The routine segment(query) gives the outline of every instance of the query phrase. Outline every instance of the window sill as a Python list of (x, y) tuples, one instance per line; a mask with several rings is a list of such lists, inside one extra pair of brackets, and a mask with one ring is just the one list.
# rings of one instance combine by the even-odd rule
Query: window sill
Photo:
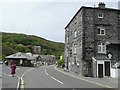
[(98, 52), (98, 54), (103, 54), (104, 55), (108, 53), (106, 53)]
[(96, 34), (100, 36), (105, 36), (107, 34)]
[(99, 19), (103, 19), (103, 17), (98, 17)]

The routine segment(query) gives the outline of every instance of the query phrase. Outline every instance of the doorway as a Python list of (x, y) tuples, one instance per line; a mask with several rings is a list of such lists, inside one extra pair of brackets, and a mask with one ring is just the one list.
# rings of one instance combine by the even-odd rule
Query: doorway
[(105, 61), (105, 76), (110, 76), (110, 62), (109, 61)]
[(103, 64), (98, 64), (98, 77), (101, 78), (103, 77)]

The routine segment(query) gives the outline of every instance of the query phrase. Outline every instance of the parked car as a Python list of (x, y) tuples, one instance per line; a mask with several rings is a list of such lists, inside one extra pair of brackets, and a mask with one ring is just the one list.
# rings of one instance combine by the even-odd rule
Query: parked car
[(0, 64), (3, 64), (3, 61), (0, 61)]
[(114, 68), (119, 69), (120, 69), (120, 63), (116, 62), (113, 66)]

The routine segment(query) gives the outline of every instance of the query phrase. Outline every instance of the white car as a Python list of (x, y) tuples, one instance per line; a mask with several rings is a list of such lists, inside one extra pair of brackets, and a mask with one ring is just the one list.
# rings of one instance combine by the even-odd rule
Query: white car
[(3, 61), (0, 61), (0, 64), (3, 64)]

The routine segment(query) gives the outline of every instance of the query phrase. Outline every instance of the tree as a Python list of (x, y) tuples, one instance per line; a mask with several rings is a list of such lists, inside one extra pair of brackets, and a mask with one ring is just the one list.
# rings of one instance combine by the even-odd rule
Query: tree
[(30, 52), (32, 51), (28, 48), (26, 50), (25, 48), (25, 53)]
[(20, 52), (25, 52), (26, 48), (26, 47), (22, 45), (18, 45), (15, 49)]
[(62, 55), (62, 59), (59, 59), (57, 62), (58, 66), (60, 66), (64, 64), (64, 53), (62, 53), (61, 57)]

